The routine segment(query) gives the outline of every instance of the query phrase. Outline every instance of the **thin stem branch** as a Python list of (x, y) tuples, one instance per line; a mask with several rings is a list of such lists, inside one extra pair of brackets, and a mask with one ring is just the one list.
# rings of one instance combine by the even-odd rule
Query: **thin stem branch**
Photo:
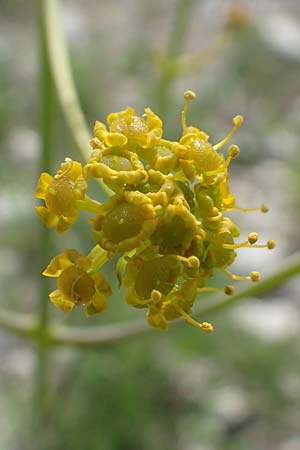
[(212, 304), (210, 304), (202, 309), (199, 313), (200, 317), (216, 314), (224, 309), (232, 306), (240, 300), (262, 295), (278, 287), (290, 278), (296, 275), (300, 275), (300, 250), (291, 256), (275, 271), (270, 275), (262, 279), (260, 282), (251, 284), (250, 286), (241, 290), (231, 297), (227, 297), (222, 301), (218, 302), (216, 301)]
[(176, 76), (176, 59), (183, 49), (184, 39), (186, 34), (194, 0), (178, 0), (177, 7), (171, 32), (167, 48), (164, 57), (164, 63), (162, 67), (162, 72), (155, 89), (157, 102), (157, 110), (160, 115), (166, 115), (168, 107), (169, 91), (171, 83)]

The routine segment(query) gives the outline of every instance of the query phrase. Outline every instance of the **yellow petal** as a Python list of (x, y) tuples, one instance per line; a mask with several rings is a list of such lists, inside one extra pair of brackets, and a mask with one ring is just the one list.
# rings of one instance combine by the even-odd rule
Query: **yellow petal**
[(74, 212), (71, 213), (70, 216), (60, 216), (59, 221), (58, 219), (56, 231), (60, 234), (66, 231), (77, 219), (79, 216), (75, 209)]
[(46, 225), (49, 228), (56, 226), (58, 221), (58, 216), (50, 212), (46, 207), (39, 206), (35, 208), (37, 214), (40, 218)]
[(124, 134), (116, 132), (112, 133), (109, 133), (109, 131), (105, 137), (105, 143), (110, 147), (120, 147), (125, 146), (128, 140), (126, 136)]
[(45, 172), (40, 175), (40, 176), (36, 190), (35, 196), (38, 198), (44, 199), (46, 190), (48, 189), (49, 184), (53, 181), (53, 177), (49, 174)]
[(106, 309), (107, 307), (107, 302), (105, 296), (102, 295), (98, 293), (96, 293), (93, 297), (91, 301), (86, 307), (85, 312), (87, 317), (100, 313)]
[(112, 295), (112, 291), (111, 288), (104, 275), (102, 272), (97, 272), (93, 277), (95, 282), (95, 286), (96, 288), (100, 293), (105, 295), (108, 296)]
[(80, 163), (67, 158), (65, 162), (61, 164), (61, 171), (62, 171), (61, 175), (67, 174), (74, 182), (81, 174), (82, 176), (82, 167)]
[(97, 120), (96, 121), (94, 126), (94, 130), (93, 130), (96, 137), (98, 137), (101, 141), (107, 132), (105, 124)]
[(136, 115), (136, 111), (132, 108), (130, 107), (128, 107), (124, 110), (119, 112), (111, 113), (107, 116), (106, 120), (109, 125), (110, 125), (117, 119), (128, 116), (134, 116)]
[(168, 325), (164, 316), (162, 312), (158, 311), (159, 312), (153, 312), (149, 310), (147, 314), (147, 319), (149, 324), (154, 327), (163, 330), (168, 330)]
[(49, 294), (50, 301), (58, 308), (62, 310), (63, 312), (67, 313), (71, 312), (74, 306), (74, 303), (64, 298), (61, 294), (59, 290), (55, 290)]
[(70, 249), (65, 252), (58, 255), (52, 259), (47, 267), (43, 273), (44, 276), (53, 277), (59, 277), (64, 270), (73, 265), (77, 257), (81, 257), (81, 254), (74, 249)]

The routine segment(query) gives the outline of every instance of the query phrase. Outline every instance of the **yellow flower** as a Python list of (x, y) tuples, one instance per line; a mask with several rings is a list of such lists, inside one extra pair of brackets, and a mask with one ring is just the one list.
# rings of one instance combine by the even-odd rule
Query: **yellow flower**
[[(76, 305), (85, 305), (87, 316), (104, 310), (107, 304), (106, 299), (112, 290), (99, 269), (119, 252), (116, 272), (119, 284), (127, 288), (126, 301), (130, 306), (147, 309), (147, 319), (150, 325), (163, 330), (168, 328), (169, 322), (182, 317), (189, 323), (209, 333), (214, 329), (209, 322), (199, 323), (191, 317), (192, 308), (198, 293), (217, 292), (233, 295), (234, 287), (228, 284), (222, 289), (207, 285), (209, 280), (217, 269), (232, 280), (247, 280), (258, 282), (261, 276), (255, 270), (244, 276), (232, 274), (228, 269), (235, 259), (237, 248), (275, 248), (275, 242), (270, 240), (263, 244), (257, 244), (259, 237), (256, 232), (249, 233), (246, 241), (236, 243), (234, 239), (240, 236), (240, 229), (224, 213), (232, 209), (251, 211), (260, 208), (241, 208), (229, 188), (229, 165), (241, 153), (237, 145), (230, 145), (225, 156), (218, 150), (225, 146), (243, 122), (243, 117), (238, 115), (233, 118), (233, 127), (226, 137), (216, 144), (210, 142), (208, 134), (193, 126), (187, 126), (186, 119), (189, 103), (197, 97), (194, 92), (188, 91), (184, 93), (185, 105), (182, 114), (182, 135), (178, 142), (164, 139), (161, 119), (147, 107), (142, 118), (130, 107), (107, 116), (108, 126), (96, 120), (94, 131), (94, 136), (90, 143), (93, 150), (83, 170), (80, 163), (67, 159), (54, 177), (46, 173), (41, 175), (35, 195), (45, 201), (45, 206), (37, 206), (37, 213), (48, 227), (55, 227), (59, 233), (65, 231), (78, 217), (77, 210), (83, 210), (91, 213), (92, 235), (97, 243), (87, 257), (72, 249), (55, 257), (44, 272), (44, 276), (57, 277), (58, 289), (50, 294), (50, 300), (66, 313)], [(87, 181), (90, 177), (100, 178), (113, 194), (104, 204), (87, 196)], [(267, 213), (268, 208), (263, 204), (259, 210)]]
[(137, 148), (137, 152), (140, 158), (147, 162), (150, 168), (155, 170), (160, 171), (165, 174), (168, 174), (172, 171), (177, 169), (178, 163), (178, 154), (185, 148), (178, 143), (170, 141), (163, 139), (159, 140), (159, 145), (155, 146)]
[[(188, 322), (208, 332), (212, 331), (212, 325), (205, 323), (200, 323), (191, 318), (190, 313), (197, 294), (198, 286), (198, 278), (199, 260), (195, 257), (185, 258), (174, 255), (160, 255), (156, 253), (155, 247), (145, 250), (143, 253), (132, 258), (128, 258), (128, 274), (124, 281), (124, 286), (128, 288), (126, 296), (126, 300), (128, 304), (137, 308), (148, 308), (147, 317), (148, 322), (151, 326), (163, 330), (168, 330), (168, 322), (182, 317)], [(191, 268), (192, 277), (189, 277), (188, 272)]]
[(129, 288), (126, 297), (127, 304), (137, 307), (146, 307), (151, 300), (152, 291), (155, 290), (160, 292), (162, 296), (167, 296), (174, 287), (176, 282), (182, 271), (182, 265), (175, 255), (158, 255), (154, 248), (147, 250), (141, 254), (128, 260), (128, 273), (123, 285), (128, 288)]
[(134, 148), (137, 144), (142, 147), (148, 147), (158, 143), (162, 135), (162, 120), (149, 108), (145, 108), (143, 117), (137, 116), (135, 110), (129, 106), (123, 111), (112, 113), (107, 116), (107, 122), (109, 125), (109, 131), (107, 131), (106, 127), (103, 123), (96, 121), (94, 129), (95, 136), (100, 140), (100, 142), (104, 141), (107, 146), (111, 147), (120, 146), (124, 146), (127, 144), (133, 144)]
[(39, 179), (36, 191), (36, 197), (44, 200), (46, 206), (39, 206), (35, 208), (38, 215), (49, 228), (56, 227), (57, 233), (62, 233), (68, 229), (78, 218), (78, 214), (75, 206), (77, 200), (83, 200), (87, 189), (87, 184), (82, 174), (82, 166), (78, 162), (68, 159), (61, 164), (61, 168), (54, 177), (47, 173), (42, 173)]
[(186, 177), (193, 183), (197, 175), (209, 181), (219, 172), (223, 171), (225, 161), (223, 155), (218, 153), (208, 141), (209, 137), (207, 134), (193, 127), (188, 127), (184, 132), (183, 136), (179, 142), (181, 145), (185, 146), (185, 150), (181, 152), (179, 160), (182, 169)]
[(237, 255), (233, 248), (226, 248), (226, 244), (230, 246), (234, 245), (234, 237), (239, 237), (239, 230), (233, 223), (230, 219), (226, 218), (221, 220), (218, 224), (217, 229), (214, 231), (208, 232), (207, 237), (206, 246), (207, 244), (207, 255), (206, 260), (203, 265), (208, 268), (210, 267), (213, 268), (225, 269), (233, 263)]
[(91, 259), (81, 254), (76, 249), (70, 249), (52, 259), (50, 263), (42, 274), (49, 277), (57, 277), (57, 281), (58, 289), (50, 293), (49, 298), (54, 305), (65, 312), (70, 312), (75, 305), (78, 306), (83, 305), (87, 316), (93, 315), (101, 312), (106, 309), (107, 305), (106, 297), (112, 294), (110, 287), (102, 272), (94, 272)]
[(166, 254), (170, 254), (183, 255), (184, 253), (189, 247), (194, 237), (198, 232), (198, 223), (195, 217), (181, 201), (175, 204), (169, 204), (160, 218), (155, 231), (151, 237), (151, 242), (155, 245), (159, 246), (159, 253)]
[[(225, 173), (231, 160), (237, 156), (238, 152), (232, 151), (228, 158), (225, 162), (224, 156), (216, 151), (221, 148), (229, 141), (236, 131), (243, 124), (243, 117), (238, 115), (233, 118), (233, 127), (229, 134), (221, 141), (214, 145), (209, 142), (209, 136), (204, 132), (195, 127), (187, 127), (186, 121), (186, 117), (190, 100), (195, 100), (196, 96), (192, 91), (187, 91), (184, 96), (186, 101), (185, 107), (182, 114), (182, 122), (183, 134), (179, 142), (184, 148), (179, 155), (179, 163), (185, 175), (191, 182), (195, 181), (196, 176), (206, 183), (211, 184), (215, 182), (215, 176), (221, 173)], [(237, 146), (232, 146), (235, 150)]]
[(119, 190), (121, 186), (148, 181), (148, 174), (143, 165), (139, 160), (136, 154), (122, 147), (113, 147), (111, 148), (107, 148), (99, 149), (98, 151), (94, 150), (92, 157), (88, 162), (84, 169), (85, 173), (89, 176), (100, 178), (110, 187), (115, 190), (114, 184)]
[(171, 173), (165, 176), (162, 172), (150, 169), (148, 171), (148, 181), (142, 184), (142, 183), (137, 186), (138, 190), (147, 197), (151, 201), (154, 206), (162, 205), (160, 206), (167, 206), (173, 193), (175, 189), (175, 184), (174, 175)]
[(166, 297), (159, 294), (159, 291), (155, 291), (152, 295), (152, 302), (149, 303), (149, 309), (147, 313), (147, 319), (149, 324), (154, 327), (164, 330), (168, 330), (168, 322), (171, 321), (176, 320), (183, 316), (182, 311), (189, 316), (197, 293), (197, 279), (191, 279), (184, 282), (179, 286), (174, 288), (172, 292)]
[(131, 250), (137, 247), (151, 236), (156, 226), (157, 222), (156, 211), (150, 199), (143, 194), (137, 191), (125, 191), (112, 197), (109, 201), (102, 206), (102, 211), (93, 221), (93, 234), (94, 238), (99, 245), (106, 250), (113, 253), (122, 251), (123, 252)]

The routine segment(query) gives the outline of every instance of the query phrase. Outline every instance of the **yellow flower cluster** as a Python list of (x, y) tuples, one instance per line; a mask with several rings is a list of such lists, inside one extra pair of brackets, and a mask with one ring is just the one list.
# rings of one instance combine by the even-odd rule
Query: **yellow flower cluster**
[[(133, 307), (147, 309), (147, 319), (150, 325), (163, 330), (168, 329), (168, 322), (182, 317), (188, 322), (209, 333), (214, 329), (209, 322), (199, 323), (190, 316), (198, 292), (219, 291), (207, 284), (217, 269), (233, 280), (259, 280), (259, 272), (251, 272), (249, 276), (241, 277), (232, 274), (228, 269), (235, 259), (237, 249), (242, 247), (253, 248), (261, 247), (274, 248), (275, 244), (272, 239), (265, 245), (257, 245), (258, 235), (254, 232), (249, 233), (247, 242), (235, 243), (240, 233), (238, 228), (224, 213), (233, 209), (244, 209), (237, 206), (235, 197), (230, 191), (228, 169), (232, 159), (238, 157), (239, 149), (236, 145), (230, 145), (226, 159), (218, 150), (228, 142), (243, 121), (242, 116), (234, 116), (233, 129), (221, 142), (212, 145), (206, 132), (185, 124), (189, 102), (196, 98), (192, 90), (184, 93), (185, 105), (182, 115), (182, 135), (178, 142), (164, 139), (162, 120), (147, 107), (142, 117), (137, 116), (134, 109), (128, 108), (120, 112), (110, 114), (107, 118), (108, 126), (96, 120), (90, 158), (83, 168), (80, 163), (67, 158), (54, 177), (46, 173), (41, 173), (35, 197), (43, 199), (46, 205), (35, 208), (38, 214), (48, 227), (56, 227), (58, 234), (65, 231), (77, 220), (79, 209), (92, 213), (92, 234), (96, 244), (87, 257), (72, 248), (53, 258), (43, 274), (50, 277), (57, 277), (58, 289), (50, 294), (51, 303), (67, 313), (75, 306), (84, 305), (87, 316), (101, 312), (106, 308), (111, 289), (100, 268), (117, 253), (119, 257), (116, 270), (119, 283), (127, 288), (126, 302)], [(112, 195), (106, 202), (101, 203), (87, 195), (90, 178), (100, 179), (112, 191)], [(226, 285), (223, 292), (231, 296), (235, 290), (232, 285)], [(261, 212), (267, 212), (267, 206), (261, 205)]]

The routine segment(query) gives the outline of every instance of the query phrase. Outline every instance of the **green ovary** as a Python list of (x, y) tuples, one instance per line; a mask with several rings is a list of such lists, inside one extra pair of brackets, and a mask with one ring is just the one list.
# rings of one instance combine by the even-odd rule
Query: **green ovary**
[(121, 203), (105, 216), (102, 223), (102, 228), (104, 232), (106, 237), (114, 243), (118, 243), (124, 240), (138, 235), (143, 225), (144, 221), (144, 217), (143, 210), (138, 206), (132, 204), (126, 203)]
[(167, 295), (173, 288), (180, 273), (180, 265), (174, 256), (160, 256), (148, 261), (143, 264), (138, 273), (136, 278), (135, 289), (138, 296), (144, 299), (150, 298), (153, 289), (160, 291), (163, 295)]
[(68, 299), (72, 301), (77, 304), (84, 304), (90, 300), (95, 293), (94, 280), (85, 272), (74, 266), (72, 266), (65, 270), (64, 270), (58, 279), (58, 287), (62, 294)]
[(114, 155), (107, 155), (102, 157), (100, 162), (103, 164), (107, 165), (109, 167), (113, 170), (118, 171), (129, 171), (133, 170), (133, 167), (130, 161), (126, 158), (122, 156)]
[(160, 251), (163, 253), (180, 253), (182, 246), (187, 242), (185, 241), (190, 240), (193, 234), (193, 230), (188, 230), (186, 224), (182, 218), (178, 216), (174, 216), (171, 220), (166, 220), (159, 225), (152, 238), (152, 242), (155, 244), (160, 245)]
[(50, 185), (45, 195), (45, 201), (46, 205), (51, 212), (58, 215), (66, 215), (71, 212), (73, 207), (74, 201), (74, 192), (75, 184), (67, 175), (58, 179), (54, 179)]

